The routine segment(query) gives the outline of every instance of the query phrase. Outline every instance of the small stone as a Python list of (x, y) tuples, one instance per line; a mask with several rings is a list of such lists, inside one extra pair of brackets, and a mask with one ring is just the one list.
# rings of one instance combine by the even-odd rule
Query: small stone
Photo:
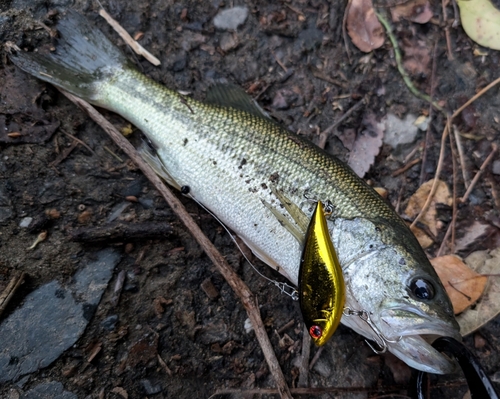
[(161, 392), (162, 390), (162, 388), (160, 384), (157, 384), (153, 385), (150, 380), (146, 379), (144, 379), (140, 381), (147, 395), (153, 395)]
[(492, 169), (493, 173), (497, 175), (500, 175), (500, 160), (497, 160), (493, 162)]
[(210, 277), (206, 279), (201, 283), (201, 288), (210, 299), (215, 299), (219, 296), (219, 292), (213, 284), (210, 278)]
[(101, 322), (101, 325), (105, 330), (112, 331), (116, 328), (116, 325), (118, 321), (118, 315), (111, 315)]
[(31, 217), (26, 217), (22, 219), (19, 225), (20, 228), (25, 228), (29, 227), (29, 226), (33, 220), (33, 218)]
[(216, 28), (223, 30), (235, 30), (246, 21), (249, 12), (247, 7), (238, 6), (233, 8), (220, 11), (214, 18), (213, 22)]
[(247, 334), (254, 330), (253, 327), (253, 326), (249, 318), (247, 318), (244, 322), (244, 328)]
[(400, 145), (407, 144), (414, 142), (419, 131), (418, 127), (414, 124), (417, 118), (411, 114), (407, 114), (404, 120), (391, 113), (388, 113), (386, 119), (385, 124), (386, 128), (383, 140), (385, 144), (389, 144), (394, 149)]
[(237, 38), (234, 34), (228, 33), (224, 33), (221, 38), (220, 42), (220, 46), (221, 50), (227, 53), (228, 52), (236, 48), (239, 44)]
[(474, 345), (476, 349), (482, 349), (486, 345), (486, 341), (485, 339), (481, 334), (477, 333), (474, 336)]
[(78, 222), (81, 224), (85, 224), (89, 223), (92, 217), (92, 213), (91, 210), (85, 210), (78, 215)]

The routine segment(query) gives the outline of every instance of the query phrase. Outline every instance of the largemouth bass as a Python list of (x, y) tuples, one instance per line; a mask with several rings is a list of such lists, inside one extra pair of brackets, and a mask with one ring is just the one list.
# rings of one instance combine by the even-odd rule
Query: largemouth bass
[(432, 373), (448, 373), (454, 365), (427, 342), (438, 336), (460, 337), (449, 299), (438, 277), (416, 239), (402, 220), (379, 195), (342, 162), (260, 114), (250, 101), (232, 100), (232, 106), (200, 102), (163, 87), (137, 71), (117, 47), (76, 12), (68, 11), (56, 25), (59, 35), (55, 51), (46, 54), (14, 51), (10, 60), (28, 73), (83, 98), (91, 103), (118, 113), (143, 131), (155, 148), (164, 175), (170, 184), (184, 191), (214, 214), (240, 237), (260, 259), (283, 274), (294, 284), (298, 283), (300, 260), (304, 238), (296, 220), (311, 217), (314, 207), (306, 197), (333, 203), (333, 209), (326, 223), (343, 270), (346, 292), (345, 311), (341, 322), (393, 353), (412, 367)]

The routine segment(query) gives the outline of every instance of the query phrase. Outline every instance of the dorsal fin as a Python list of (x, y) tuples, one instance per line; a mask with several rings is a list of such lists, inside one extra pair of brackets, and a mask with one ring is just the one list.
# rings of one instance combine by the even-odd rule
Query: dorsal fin
[(256, 116), (270, 120), (271, 120), (268, 114), (259, 106), (255, 100), (251, 97), (240, 87), (236, 85), (227, 83), (215, 83), (208, 91), (205, 101), (212, 104), (236, 109), (247, 112)]

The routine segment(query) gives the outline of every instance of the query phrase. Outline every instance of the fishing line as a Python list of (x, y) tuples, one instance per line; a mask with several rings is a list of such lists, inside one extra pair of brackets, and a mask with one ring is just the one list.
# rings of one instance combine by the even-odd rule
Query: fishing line
[[(267, 280), (274, 285), (284, 294), (289, 296), (293, 301), (298, 301), (298, 291), (292, 286), (284, 282), (279, 282), (276, 280), (271, 279), (261, 273), (253, 264), (247, 257), (237, 241), (235, 237), (225, 225), (217, 216), (201, 203), (191, 195), (185, 194), (187, 196), (197, 203), (197, 204), (212, 216), (223, 227), (230, 237), (246, 261), (248, 262), (258, 275)], [(182, 189), (188, 186), (183, 186), (180, 191), (187, 191), (187, 189), (183, 190)]]

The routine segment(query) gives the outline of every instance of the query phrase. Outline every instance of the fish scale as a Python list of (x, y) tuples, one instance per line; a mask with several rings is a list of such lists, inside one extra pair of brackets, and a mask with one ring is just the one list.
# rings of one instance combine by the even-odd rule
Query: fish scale
[[(400, 219), (377, 194), (341, 162), (273, 122), (240, 110), (203, 103), (181, 95), (157, 84), (136, 71), (125, 70), (113, 81), (100, 87), (96, 94), (100, 104), (113, 111), (125, 116), (151, 139), (166, 169), (179, 186), (189, 186), (191, 196), (208, 208), (225, 224), (240, 235), (251, 248), (260, 248), (259, 255), (267, 262), (280, 269), (293, 283), (297, 284), (300, 253), (300, 246), (292, 236), (263, 205), (262, 200), (280, 207), (280, 202), (271, 192), (270, 186), (275, 185), (292, 201), (299, 204), (304, 214), (311, 215), (311, 205), (304, 197), (306, 192), (323, 200), (329, 200), (335, 205), (333, 217), (351, 219), (356, 217), (375, 218), (386, 218), (393, 223), (403, 225)], [(254, 221), (263, 218), (258, 224)], [(147, 94), (143, 87), (148, 87)]]
[(344, 276), (346, 293), (345, 304), (352, 311), (343, 314), (341, 322), (390, 351), (411, 366), (427, 372), (447, 373), (453, 370), (453, 364), (427, 342), (427, 337), (448, 336), (459, 338), (459, 326), (454, 318), (450, 301), (438, 277), (417, 241), (404, 222), (379, 195), (342, 162), (300, 137), (288, 131), (256, 110), (246, 96), (238, 102), (233, 95), (229, 105), (203, 103), (163, 87), (135, 70), (120, 50), (76, 12), (69, 11), (56, 24), (60, 35), (55, 51), (46, 54), (17, 51), (10, 58), (19, 67), (35, 76), (122, 116), (137, 126), (151, 141), (157, 152), (147, 157), (171, 184), (178, 188), (188, 186), (190, 196), (208, 209), (247, 244), (258, 257), (297, 284), (301, 253), (305, 232), (303, 226), (313, 212), (313, 201), (330, 201), (333, 206), (328, 222), (328, 229)]

